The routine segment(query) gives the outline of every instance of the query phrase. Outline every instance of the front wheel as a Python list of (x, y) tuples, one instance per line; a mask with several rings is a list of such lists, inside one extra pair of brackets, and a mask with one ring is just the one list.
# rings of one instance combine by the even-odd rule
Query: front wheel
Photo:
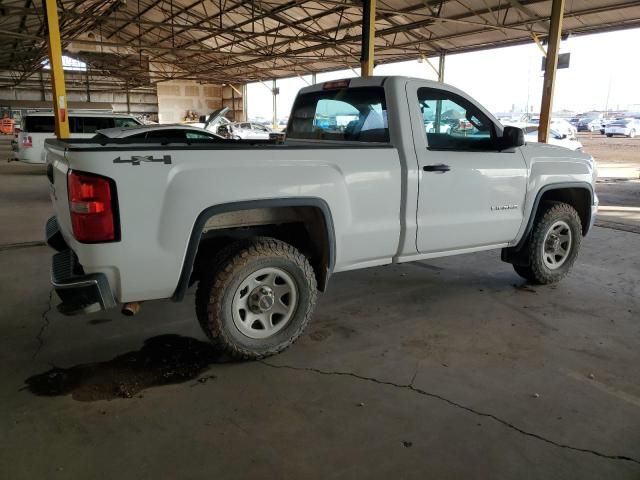
[(311, 316), (317, 297), (317, 287), (314, 272), (306, 257), (291, 245), (272, 238), (259, 237), (245, 242), (238, 242), (237, 247), (228, 249), (219, 261), (213, 262), (213, 266), (209, 271), (203, 272), (196, 293), (196, 312), (202, 328), (213, 344), (237, 359), (257, 359), (278, 353), (289, 346), (301, 335)]
[(564, 203), (547, 204), (545, 212), (536, 219), (530, 238), (524, 248), (529, 261), (527, 266), (514, 265), (515, 272), (533, 284), (549, 284), (557, 282), (566, 276), (574, 263), (580, 247), (582, 238), (582, 228), (579, 215), (573, 207)]
[(607, 137), (611, 138), (613, 135), (614, 134), (606, 134)]

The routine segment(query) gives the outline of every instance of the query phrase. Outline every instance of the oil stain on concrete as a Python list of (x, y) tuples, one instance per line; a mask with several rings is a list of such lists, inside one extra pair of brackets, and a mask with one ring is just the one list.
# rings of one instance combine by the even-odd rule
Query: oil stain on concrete
[(182, 383), (196, 378), (214, 364), (229, 361), (228, 357), (216, 351), (210, 343), (178, 335), (161, 335), (146, 340), (141, 349), (123, 354), (104, 362), (83, 364), (68, 368), (53, 368), (40, 374), (34, 375), (25, 380), (26, 389), (39, 396), (62, 396), (71, 394), (72, 398), (78, 401), (87, 402), (120, 398), (132, 398), (144, 390), (156, 386)]

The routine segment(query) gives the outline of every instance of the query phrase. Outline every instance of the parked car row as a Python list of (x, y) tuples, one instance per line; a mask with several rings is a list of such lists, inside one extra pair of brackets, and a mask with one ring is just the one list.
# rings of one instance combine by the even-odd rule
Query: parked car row
[[(52, 111), (26, 113), (22, 118), (21, 128), (12, 142), (12, 156), (8, 161), (20, 161), (25, 163), (38, 164), (44, 163), (43, 156), (45, 139), (54, 137), (54, 116)], [(113, 128), (122, 128), (141, 125), (141, 121), (132, 115), (107, 113), (101, 112), (69, 112), (69, 126), (71, 138), (92, 138), (98, 130)]]
[(571, 124), (575, 126), (579, 132), (594, 132), (598, 131), (602, 134), (611, 137), (615, 135), (622, 135), (631, 138), (640, 133), (640, 119), (636, 118), (627, 118), (623, 117), (613, 118), (589, 117), (577, 117), (570, 120)]
[[(142, 121), (133, 115), (98, 112), (70, 112), (69, 123), (71, 138), (91, 138), (95, 136), (109, 138), (167, 139), (167, 143), (187, 142), (191, 140), (218, 139), (281, 141), (283, 134), (275, 132), (261, 124), (250, 122), (231, 122), (224, 116), (229, 109), (225, 107), (213, 112), (201, 122), (170, 125), (164, 124), (152, 124), (144, 125)], [(54, 116), (52, 111), (34, 111), (23, 115), (21, 129), (16, 134), (12, 142), (12, 155), (8, 161), (19, 161), (30, 164), (44, 164), (43, 152), (45, 139), (54, 137)]]
[(607, 137), (611, 137), (615, 135), (623, 135), (630, 138), (634, 138), (638, 134), (640, 133), (640, 119), (634, 118), (624, 118), (622, 119), (617, 119), (612, 121), (605, 126), (604, 131)]

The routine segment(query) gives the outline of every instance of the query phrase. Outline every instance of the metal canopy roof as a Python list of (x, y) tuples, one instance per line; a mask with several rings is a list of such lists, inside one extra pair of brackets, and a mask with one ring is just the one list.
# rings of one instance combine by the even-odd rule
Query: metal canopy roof
[[(361, 2), (346, 0), (237, 1), (224, 0), (58, 0), (61, 22), (62, 39), (69, 55), (87, 62), (94, 72), (116, 77), (132, 86), (170, 79), (192, 79), (215, 83), (255, 81), (359, 66), (362, 7)], [(375, 54), (376, 64), (447, 53), (455, 53), (533, 41), (532, 33), (542, 38), (547, 34), (552, 0), (410, 0), (377, 0)], [(0, 35), (6, 46), (0, 50), (0, 70), (11, 70), (17, 83), (42, 68), (42, 61), (46, 56), (44, 18), (41, 2), (32, 0), (1, 0)], [(635, 27), (640, 27), (640, 1), (604, 0), (567, 0), (563, 32), (577, 34)]]

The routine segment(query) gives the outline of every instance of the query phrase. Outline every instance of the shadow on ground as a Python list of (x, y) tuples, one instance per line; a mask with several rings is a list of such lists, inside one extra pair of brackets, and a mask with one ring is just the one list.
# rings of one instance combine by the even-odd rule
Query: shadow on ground
[[(181, 383), (196, 378), (212, 364), (230, 362), (229, 357), (215, 350), (210, 343), (178, 335), (161, 335), (146, 340), (140, 350), (126, 353), (104, 362), (83, 364), (68, 368), (53, 368), (43, 373), (32, 376), (25, 380), (26, 389), (39, 396), (59, 396), (71, 394), (73, 399), (86, 402), (119, 398), (132, 398), (144, 390), (156, 386)], [(198, 379), (203, 383), (214, 376), (210, 376)]]

